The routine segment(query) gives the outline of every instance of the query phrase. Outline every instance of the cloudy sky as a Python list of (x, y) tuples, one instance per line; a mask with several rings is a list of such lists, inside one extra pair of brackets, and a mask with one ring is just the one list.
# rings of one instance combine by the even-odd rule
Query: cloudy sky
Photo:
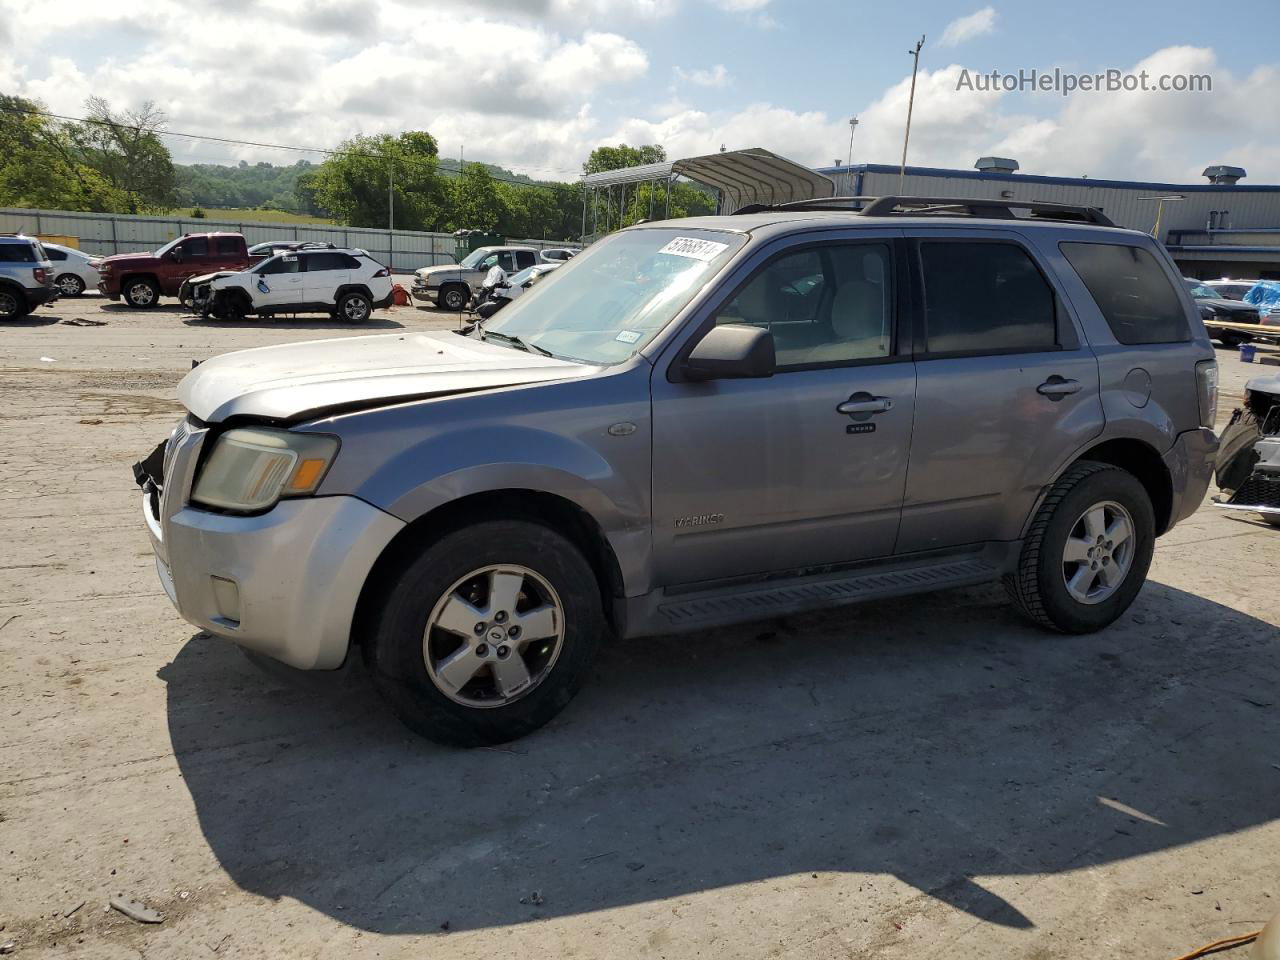
[[(224, 0), (209, 4), (132, 0), (0, 0), (0, 91), (38, 98), (56, 112), (77, 115), (91, 93), (124, 107), (151, 98), (169, 115), (171, 130), (304, 146), (331, 146), (352, 134), (428, 129), (446, 154), (498, 163), (538, 177), (571, 179), (592, 147), (606, 143), (661, 142), (674, 157), (759, 145), (815, 166), (847, 156), (850, 115), (859, 115), (853, 161), (895, 163), (899, 157), (910, 71), (909, 47), (925, 33), (911, 142), (911, 163), (967, 168), (983, 153), (1015, 157), (1025, 172), (1194, 182), (1210, 162), (1246, 166), (1250, 183), (1280, 182), (1280, 10), (1274, 0), (1241, 0), (1220, 17), (1207, 14), (1203, 3), (1082, 0), (1053, 9), (1039, 3), (827, 0)], [(1077, 73), (1115, 70), (1211, 75), (1212, 93), (1074, 93), (986, 92), (957, 88), (962, 74), (1056, 69)], [(298, 154), (172, 138), (169, 143), (179, 162), (294, 161)]]

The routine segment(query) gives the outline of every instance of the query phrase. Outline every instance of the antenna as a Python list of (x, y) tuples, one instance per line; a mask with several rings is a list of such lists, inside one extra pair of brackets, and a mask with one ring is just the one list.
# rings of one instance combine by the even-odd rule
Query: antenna
[(923, 34), (920, 39), (912, 50), (906, 51), (914, 58), (907, 117), (901, 165), (899, 191), (903, 190), (905, 178), (905, 172), (916, 81), (920, 52), (926, 39)]

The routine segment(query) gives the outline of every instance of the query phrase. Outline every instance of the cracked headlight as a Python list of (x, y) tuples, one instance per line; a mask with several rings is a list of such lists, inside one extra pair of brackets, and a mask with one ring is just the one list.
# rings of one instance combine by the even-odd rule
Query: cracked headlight
[(195, 503), (240, 512), (259, 512), (270, 508), (281, 498), (307, 496), (315, 492), (337, 453), (340, 444), (335, 436), (302, 433), (266, 428), (236, 428), (221, 434), (201, 470), (191, 497)]

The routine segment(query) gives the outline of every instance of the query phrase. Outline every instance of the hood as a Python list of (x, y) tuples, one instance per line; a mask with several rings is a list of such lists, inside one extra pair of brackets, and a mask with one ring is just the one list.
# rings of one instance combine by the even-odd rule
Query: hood
[(1258, 377), (1248, 380), (1245, 386), (1247, 391), (1280, 397), (1280, 374)]
[(462, 272), (473, 272), (468, 268), (464, 268), (457, 264), (447, 264), (421, 268), (415, 271), (415, 275), (422, 278), (433, 276), (449, 274), (456, 274)]
[(154, 261), (156, 258), (153, 252), (134, 252), (136, 253), (116, 254), (102, 258), (101, 263), (113, 265), (119, 263), (143, 261)]
[(598, 368), (447, 333), (429, 334), (413, 333), (330, 339), (244, 350), (212, 358), (192, 370), (178, 385), (178, 398), (194, 416), (209, 423), (244, 415), (283, 420), (309, 419), (330, 410), (377, 406), (405, 400), (585, 376)]
[(1248, 303), (1221, 298), (1199, 298), (1195, 301), (1201, 305), (1207, 306), (1224, 313), (1259, 313), (1258, 307)]

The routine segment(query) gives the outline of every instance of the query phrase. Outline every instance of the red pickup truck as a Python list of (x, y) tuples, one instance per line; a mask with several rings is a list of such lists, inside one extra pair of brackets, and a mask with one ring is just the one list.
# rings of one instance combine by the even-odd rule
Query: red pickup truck
[(129, 305), (138, 309), (156, 306), (162, 295), (176, 297), (183, 282), (191, 276), (226, 270), (242, 270), (263, 258), (249, 255), (245, 239), (240, 233), (215, 233), (186, 234), (166, 244), (154, 252), (122, 254), (106, 257), (99, 264), (99, 291), (114, 300), (122, 299)]

